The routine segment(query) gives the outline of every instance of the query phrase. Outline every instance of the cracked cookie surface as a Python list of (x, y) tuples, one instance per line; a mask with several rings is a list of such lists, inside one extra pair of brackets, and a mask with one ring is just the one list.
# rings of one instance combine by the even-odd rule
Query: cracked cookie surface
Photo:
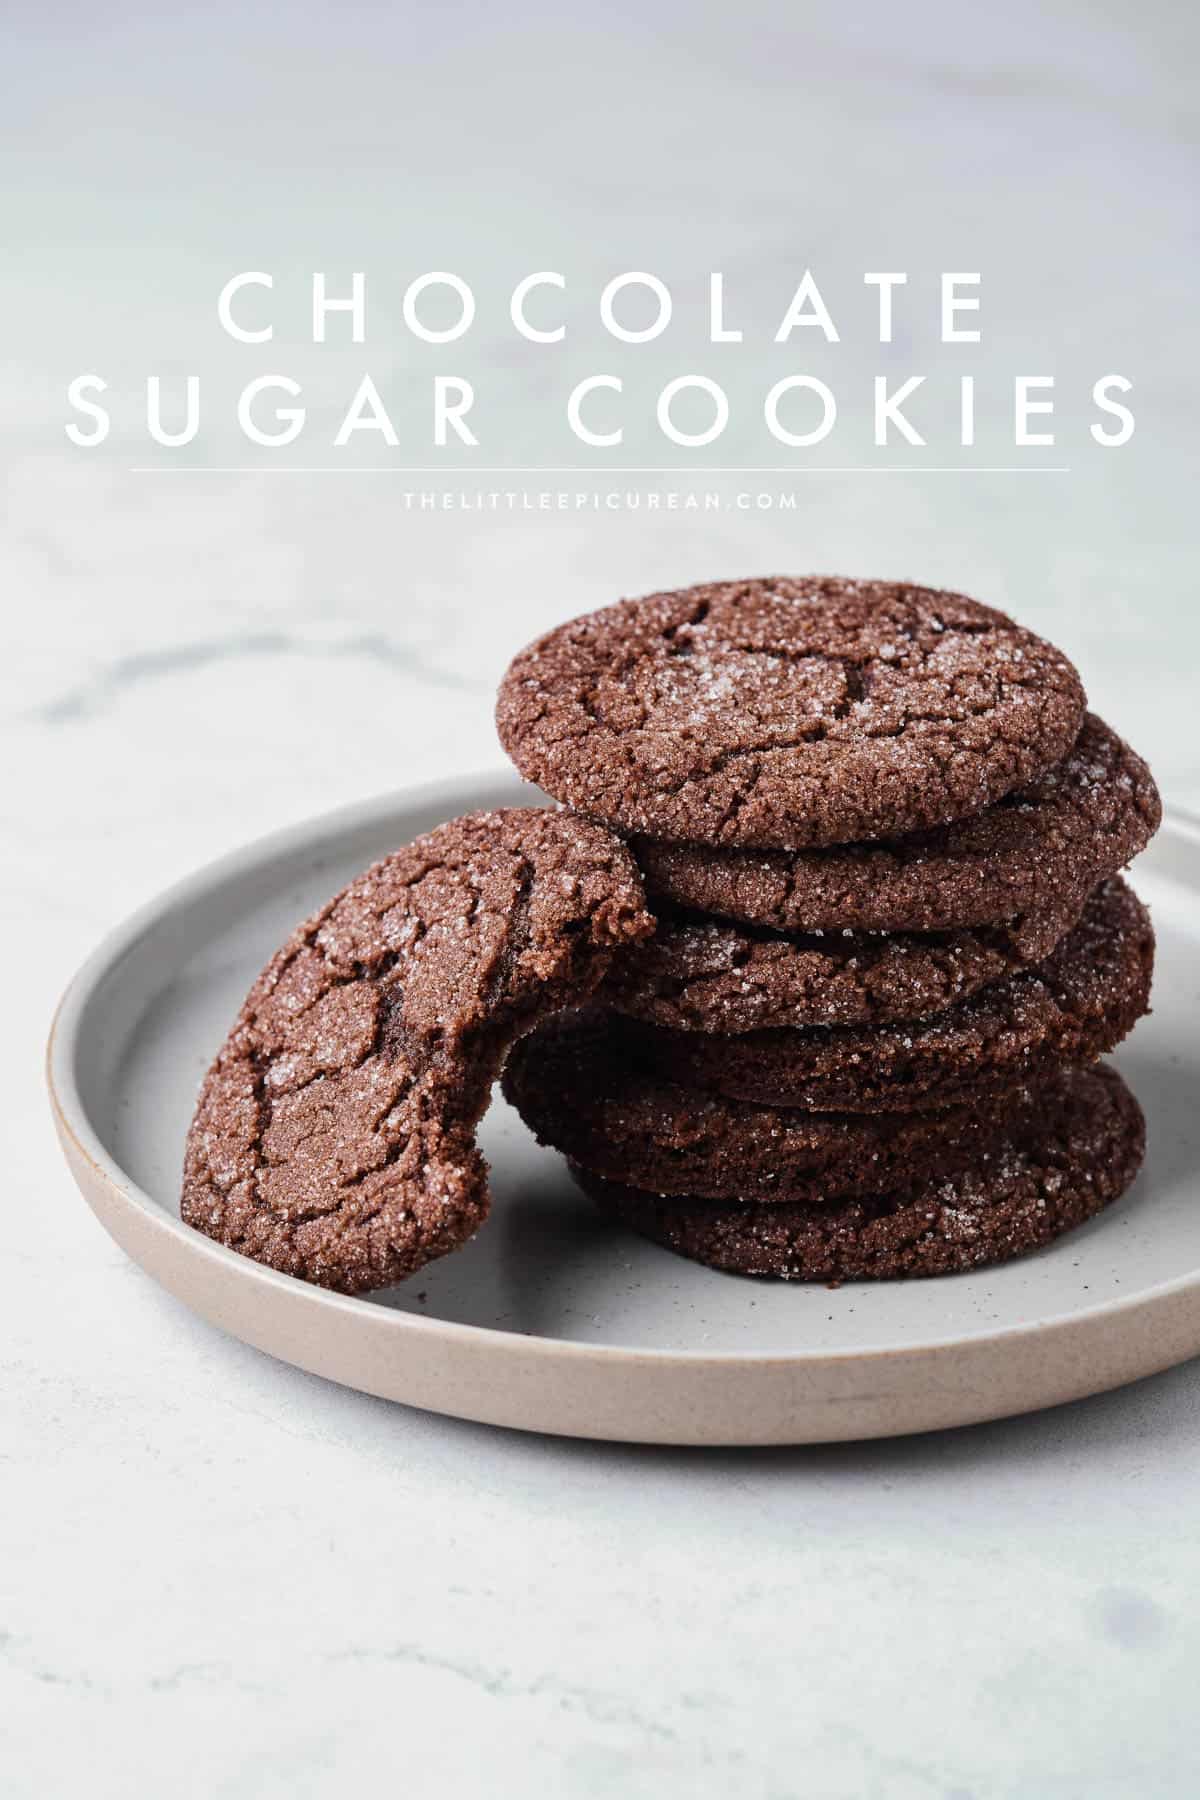
[(899, 583), (783, 577), (717, 583), (620, 603), (560, 626), (517, 655), (501, 684), (496, 717), (501, 741), (522, 773), (564, 803), (628, 831), (676, 842), (793, 848), (844, 843), (932, 827), (986, 807), (1062, 758), (1079, 732), (1085, 700), (1075, 669), (1061, 653), (999, 613), (959, 595)]
[(1045, 960), (997, 982), (930, 1019), (881, 1025), (762, 1030), (734, 1036), (666, 1029), (627, 1018), (620, 1021), (632, 1054), (672, 1079), (759, 1103), (824, 1111), (899, 1111), (969, 1102), (1021, 1086), (1060, 1065), (1083, 1065), (1113, 1049), (1148, 1008), (1155, 938), (1146, 909), (1123, 880), (1116, 877), (1095, 889), (1078, 924)]
[(822, 1205), (789, 1204), (773, 1206), (672, 1198), (634, 1190), (573, 1167), (577, 1182), (608, 1216), (687, 1258), (727, 1272), (800, 1281), (833, 1282), (938, 1276), (996, 1265), (1045, 1246), (1116, 1200), (1135, 1179), (1144, 1156), (1145, 1124), (1138, 1102), (1113, 1068), (1068, 1072), (1051, 1084), (1041, 1106), (1022, 1114), (986, 1160), (965, 1173), (929, 1184), (901, 1199), (885, 1194)]
[[(596, 1000), (618, 1011), (672, 1029), (732, 1034), (779, 1027), (883, 1023), (927, 1017), (954, 1004), (1028, 963), (1006, 932), (985, 927), (938, 933), (869, 933), (846, 930), (783, 935), (764, 928), (661, 910), (655, 937), (616, 958)], [(1038, 956), (1046, 954), (1077, 920), (1068, 916), (1044, 923), (1049, 940)]]
[(472, 814), (446, 824), (375, 864), (296, 930), (259, 976), (204, 1082), (186, 1146), (181, 1212), (185, 1221), (226, 1245), (281, 1271), (344, 1292), (387, 1286), (468, 1240), (487, 1216), (487, 1169), (473, 1136), (510, 1043), (550, 1013), (588, 998), (617, 948), (652, 931), (639, 875), (624, 845), (598, 825), (556, 811), (520, 808)]
[(1090, 714), (1066, 758), (1039, 777), (973, 817), (892, 842), (787, 852), (726, 850), (635, 839), (633, 846), (651, 893), (686, 908), (787, 931), (848, 927), (859, 930), (927, 931), (1006, 923), (1015, 948), (1028, 959), (1046, 955), (1098, 881), (1116, 873), (1146, 846), (1162, 819), (1160, 796), (1146, 763), (1100, 719)]

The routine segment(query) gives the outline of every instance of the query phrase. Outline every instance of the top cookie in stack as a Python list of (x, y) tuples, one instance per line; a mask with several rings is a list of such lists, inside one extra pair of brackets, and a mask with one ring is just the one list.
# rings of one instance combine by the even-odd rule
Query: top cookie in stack
[(562, 625), (516, 657), (501, 686), (496, 716), (501, 740), (521, 772), (564, 803), (626, 831), (666, 842), (779, 849), (841, 845), (928, 829), (977, 812), (1058, 763), (1077, 738), (1086, 708), (1083, 687), (1068, 658), (999, 613), (958, 595), (899, 584), (809, 578), (726, 582), (621, 603)]
[[(932, 1272), (994, 1260), (1045, 1240), (1120, 1191), (1140, 1160), (1140, 1113), (1115, 1076), (1077, 1073), (1115, 1044), (1147, 1006), (1153, 940), (1144, 910), (1116, 875), (1157, 828), (1160, 801), (1145, 764), (1086, 709), (1080, 678), (1064, 654), (999, 613), (959, 595), (893, 583), (810, 578), (727, 582), (621, 603), (558, 628), (516, 657), (500, 689), (500, 737), (520, 770), (560, 800), (629, 834), (660, 918), (657, 936), (619, 961), (604, 992), (610, 1015), (552, 1025), (517, 1049), (507, 1086), (537, 1131), (581, 1163), (604, 1204), (651, 1234), (719, 1266), (801, 1277)], [(840, 1180), (831, 1150), (853, 1115), (904, 1115), (904, 1169), (878, 1194)], [(709, 1181), (679, 1143), (714, 1107), (725, 1108), (720, 1176)], [(823, 1138), (809, 1181), (797, 1177), (794, 1122), (784, 1117), (773, 1171), (762, 1110), (807, 1110), (806, 1143)], [(728, 1143), (751, 1137), (760, 1148), (739, 1192)], [(658, 1098), (631, 1131), (631, 1102)], [(951, 1128), (950, 1110), (967, 1108), (972, 1129)]]

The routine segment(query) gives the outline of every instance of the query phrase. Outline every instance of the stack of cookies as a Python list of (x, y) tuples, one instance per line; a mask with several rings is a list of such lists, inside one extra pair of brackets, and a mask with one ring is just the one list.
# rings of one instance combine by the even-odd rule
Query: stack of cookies
[(1148, 1008), (1154, 940), (1146, 911), (1118, 873), (1157, 829), (1161, 805), (1147, 766), (1087, 708), (1080, 678), (1065, 656), (1003, 615), (956, 594), (882, 582), (772, 579), (717, 584), (618, 604), (558, 628), (516, 657), (500, 689), (500, 737), (520, 771), (565, 805), (613, 827), (630, 841), (659, 924), (655, 937), (622, 950), (589, 1007), (548, 1020), (513, 1049), (504, 1090), (540, 1139), (567, 1154), (585, 1190), (612, 1216), (689, 1257), (725, 1270), (822, 1281), (938, 1274), (998, 1262), (1045, 1244), (1116, 1198), (1135, 1177), (1145, 1147), (1141, 1109), (1117, 1073), (1099, 1063)]

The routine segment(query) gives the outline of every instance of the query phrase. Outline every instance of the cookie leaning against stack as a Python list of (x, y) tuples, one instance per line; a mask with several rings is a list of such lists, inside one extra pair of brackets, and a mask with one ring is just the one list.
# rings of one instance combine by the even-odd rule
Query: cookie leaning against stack
[(628, 835), (659, 921), (657, 934), (618, 955), (588, 1013), (553, 1021), (516, 1046), (504, 1088), (540, 1138), (568, 1154), (583, 1185), (608, 1213), (685, 1255), (724, 1269), (796, 1279), (886, 1278), (984, 1266), (1047, 1243), (1121, 1194), (1140, 1166), (1144, 1129), (1138, 1104), (1112, 1069), (1091, 1069), (1148, 1008), (1154, 939), (1144, 908), (1117, 874), (1158, 828), (1160, 802), (1147, 766), (1086, 707), (1079, 677), (1064, 655), (999, 613), (958, 595), (899, 584), (814, 578), (731, 581), (619, 604), (557, 628), (516, 657), (502, 684), (496, 713), (501, 739), (520, 771), (562, 802)]
[(639, 875), (625, 846), (596, 823), (547, 809), (510, 808), (453, 819), (375, 863), (296, 929), (257, 978), (203, 1082), (186, 1144), (181, 1203), (183, 1220), (210, 1237), (277, 1270), (346, 1293), (388, 1286), (468, 1241), (488, 1211), (487, 1168), (474, 1136), (510, 1042), (540, 1020), (588, 999), (620, 946), (653, 931)]

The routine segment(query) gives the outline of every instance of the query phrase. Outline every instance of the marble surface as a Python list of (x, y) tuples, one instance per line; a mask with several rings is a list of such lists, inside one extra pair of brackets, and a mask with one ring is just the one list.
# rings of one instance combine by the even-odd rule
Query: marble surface
[[(1044, 1416), (909, 1442), (776, 1453), (688, 1455), (536, 1440), (420, 1416), (309, 1379), (205, 1328), (124, 1261), (87, 1215), (52, 1147), (39, 1052), (58, 991), (100, 933), (179, 874), (266, 829), (383, 788), (497, 763), (490, 698), (508, 655), (544, 624), (620, 594), (746, 569), (837, 569), (950, 583), (1011, 608), (1072, 651), (1098, 707), (1152, 758), (1169, 800), (1200, 808), (1189, 487), (1192, 258), (1179, 232), (1194, 171), (1193, 21), (1169, 1), (966, 9), (930, 1), (907, 8), (715, 7), (552, 9), (309, 7), (151, 19), (19, 6), (7, 131), (21, 148), (21, 181), (7, 184), (3, 539), (6, 978), (2, 1076), (9, 1185), (3, 1344), (6, 1539), (0, 1675), (4, 1795), (326, 1796), (381, 1776), (416, 1794), (1005, 1800), (1191, 1796), (1200, 1782), (1194, 1710), (1200, 1373), (1195, 1366)], [(718, 267), (767, 315), (788, 271), (811, 264), (846, 292), (866, 267), (985, 268), (995, 320), (978, 367), (1007, 372), (1027, 358), (1078, 373), (1123, 366), (1138, 383), (1138, 437), (1116, 457), (1081, 450), (1063, 477), (811, 476), (795, 512), (406, 514), (387, 475), (133, 475), (129, 440), (89, 459), (62, 441), (63, 382), (96, 361), (127, 383), (148, 366), (185, 369), (214, 285), (234, 268), (465, 267), (486, 287), (535, 266), (567, 266), (583, 285), (622, 267), (650, 267), (685, 286)], [(471, 355), (490, 392), (501, 461), (555, 460), (504, 334), (483, 332)], [(880, 347), (850, 336), (839, 348), (838, 383), (865, 379)], [(332, 395), (352, 362), (314, 363), (299, 345), (288, 354)], [(647, 346), (645, 373), (679, 371), (677, 346)]]

